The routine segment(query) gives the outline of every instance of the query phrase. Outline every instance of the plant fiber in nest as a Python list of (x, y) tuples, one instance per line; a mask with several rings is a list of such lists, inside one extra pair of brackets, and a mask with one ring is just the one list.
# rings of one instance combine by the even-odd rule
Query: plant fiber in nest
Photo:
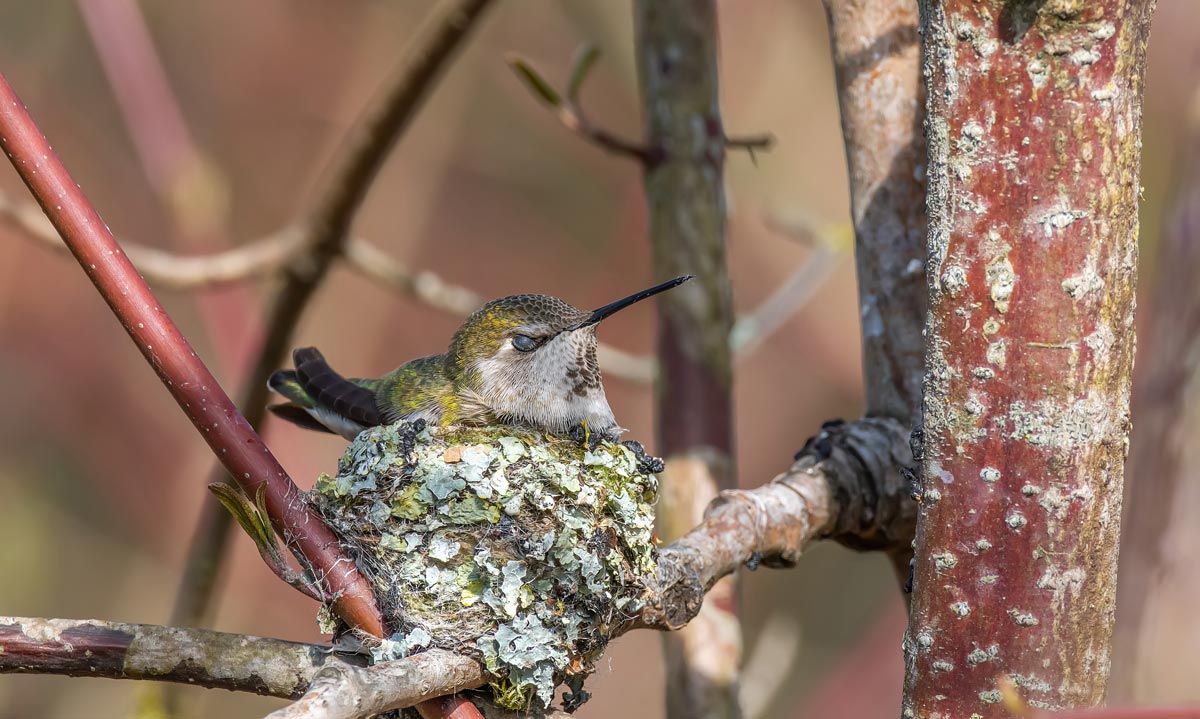
[(558, 683), (571, 687), (564, 701), (572, 708), (587, 698), (581, 684), (603, 651), (614, 628), (641, 608), (655, 564), (653, 504), (657, 494), (657, 478), (639, 472), (637, 455), (624, 446), (605, 442), (590, 451), (570, 439), (512, 428), (416, 428), (404, 422), (365, 431), (347, 448), (334, 477), (322, 474), (311, 496), (314, 503), (355, 554), (361, 570), (370, 578), (394, 634), (374, 651), (377, 661), (402, 657), (434, 646), (477, 657), (495, 678), (492, 684), (498, 703), (512, 709), (549, 706)]

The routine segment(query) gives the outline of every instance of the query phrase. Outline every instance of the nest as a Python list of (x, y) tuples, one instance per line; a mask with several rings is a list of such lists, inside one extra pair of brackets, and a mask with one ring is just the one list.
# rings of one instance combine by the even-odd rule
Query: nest
[(617, 626), (640, 610), (656, 563), (652, 536), (657, 480), (639, 470), (638, 456), (625, 446), (605, 442), (590, 451), (570, 439), (507, 428), (418, 428), (400, 423), (362, 432), (339, 462), (337, 477), (322, 474), (311, 496), (314, 503), (355, 554), (361, 570), (371, 579), (389, 625), (397, 631), (376, 650), (376, 659), (400, 658), (433, 646), (476, 656), (496, 679), (492, 686), (499, 704), (514, 709), (548, 706), (559, 683), (571, 688), (564, 701), (570, 708), (587, 699), (581, 687)]

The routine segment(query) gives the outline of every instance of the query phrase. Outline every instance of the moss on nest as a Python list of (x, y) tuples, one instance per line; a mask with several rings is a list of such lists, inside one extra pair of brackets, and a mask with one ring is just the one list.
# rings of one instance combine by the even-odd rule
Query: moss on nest
[(509, 708), (547, 707), (559, 682), (572, 687), (566, 703), (574, 706), (586, 698), (581, 685), (605, 647), (614, 627), (640, 609), (656, 561), (652, 535), (657, 480), (639, 471), (638, 456), (624, 446), (605, 442), (590, 451), (569, 439), (511, 428), (427, 428), (417, 432), (406, 422), (365, 431), (348, 447), (335, 476), (321, 475), (311, 499), (334, 529), (355, 549), (361, 569), (371, 578), (386, 615), (397, 632), (376, 650), (376, 659), (401, 657), (434, 646), (475, 655), (498, 680), (492, 685), (498, 701)]

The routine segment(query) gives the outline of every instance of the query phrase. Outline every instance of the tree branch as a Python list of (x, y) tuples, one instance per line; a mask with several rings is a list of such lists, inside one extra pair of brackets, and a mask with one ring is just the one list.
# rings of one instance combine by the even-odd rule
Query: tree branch
[(900, 469), (911, 462), (908, 428), (889, 418), (866, 418), (850, 423), (830, 422), (798, 452), (794, 465), (767, 484), (752, 490), (726, 490), (708, 507), (700, 524), (681, 538), (660, 549), (654, 597), (634, 625), (675, 631), (689, 622), (699, 610), (704, 595), (718, 580), (744, 566), (792, 567), (811, 542), (826, 537), (857, 548), (891, 547), (900, 537), (911, 536), (916, 510), (908, 495), (911, 487)]
[[(622, 138), (592, 123), (585, 114), (578, 98), (583, 84), (600, 55), (599, 49), (585, 44), (576, 50), (566, 91), (561, 93), (527, 60), (512, 52), (507, 57), (508, 63), (534, 96), (551, 108), (562, 125), (591, 143), (610, 153), (635, 159), (645, 166), (651, 166), (666, 160), (663, 147), (650, 143), (641, 143)], [(747, 152), (753, 161), (756, 152), (768, 150), (774, 145), (774, 137), (768, 134), (740, 137), (723, 136), (724, 147)]]
[(382, 620), (370, 587), (327, 527), (309, 508), (304, 497), (191, 348), (114, 239), (110, 231), (55, 154), (5, 78), (0, 75), (0, 145), (61, 236), (142, 353), (210, 447), (247, 495), (252, 496), (265, 484), (265, 502), (277, 531), (326, 589), (337, 613), (350, 624), (376, 635), (383, 633)]
[[(690, 274), (696, 279), (657, 300), (659, 322), (657, 353), (660, 369), (655, 393), (658, 446), (666, 461), (658, 509), (658, 535), (672, 541), (699, 523), (703, 510), (722, 490), (737, 487), (732, 456), (732, 358), (730, 339), (734, 316), (727, 264), (724, 171), (727, 139), (719, 109), (718, 24), (715, 0), (635, 0), (633, 7), (636, 61), (645, 138), (653, 156), (642, 166), (655, 275), (661, 278)], [(722, 719), (740, 716), (736, 693), (742, 643), (734, 578), (729, 576), (706, 597), (691, 627), (663, 637), (667, 679), (667, 716), (673, 719), (691, 718)]]
[(267, 719), (357, 719), (374, 716), (385, 711), (412, 706), (440, 697), (483, 685), (488, 677), (476, 660), (444, 650), (435, 649), (415, 654), (406, 658), (363, 667), (341, 664), (323, 669), (316, 673), (308, 690), (297, 702), (269, 714)]
[(560, 94), (530, 62), (512, 52), (506, 58), (509, 65), (535, 96), (554, 111), (557, 118), (564, 127), (604, 150), (616, 155), (633, 158), (643, 164), (649, 164), (657, 160), (651, 148), (642, 143), (619, 137), (591, 123), (580, 105), (579, 94), (583, 83), (601, 54), (594, 46), (587, 45), (577, 48), (566, 92)]
[(22, 617), (0, 617), (0, 673), (48, 674), (172, 682), (293, 699), (303, 695), (320, 671), (359, 668), (324, 646), (204, 630), (90, 620), (46, 619)]

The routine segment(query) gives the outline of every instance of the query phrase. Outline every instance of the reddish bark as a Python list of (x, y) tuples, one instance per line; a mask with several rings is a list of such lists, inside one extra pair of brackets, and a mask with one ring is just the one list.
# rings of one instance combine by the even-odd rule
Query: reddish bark
[(248, 496), (254, 496), (260, 486), (266, 485), (265, 497), (273, 525), (289, 546), (322, 580), (333, 599), (334, 608), (347, 622), (380, 637), (383, 632), (382, 619), (370, 587), (327, 526), (309, 508), (301, 493), (191, 348), (114, 239), (110, 231), (58, 158), (5, 78), (0, 75), (0, 145), (66, 243), (146, 359), (204, 439)]
[(1102, 699), (1108, 673), (1132, 354), (1143, 65), (1153, 0), (1052, 0), (1041, 2), (922, 1), (929, 152), (929, 317), (927, 325), (922, 506), (917, 528), (915, 590), (906, 647), (905, 717), (1004, 716), (997, 677), (1008, 675), (1031, 706), (1050, 708), (1094, 706)]

